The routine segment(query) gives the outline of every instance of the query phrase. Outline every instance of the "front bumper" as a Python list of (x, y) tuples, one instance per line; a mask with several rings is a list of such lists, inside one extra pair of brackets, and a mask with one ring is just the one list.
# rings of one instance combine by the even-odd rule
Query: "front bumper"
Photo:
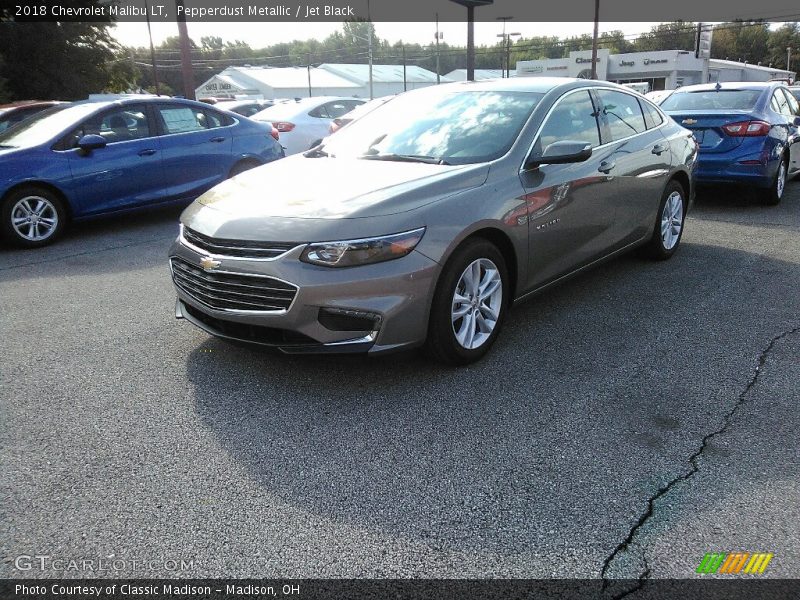
[[(211, 334), (219, 337), (274, 347), (286, 353), (315, 353), (382, 352), (421, 345), (425, 341), (431, 299), (440, 268), (437, 263), (415, 251), (400, 259), (371, 265), (336, 269), (307, 264), (298, 259), (304, 247), (300, 246), (272, 260), (257, 260), (213, 255), (220, 262), (219, 271), (273, 277), (296, 286), (297, 292), (287, 309), (275, 311), (245, 311), (213, 308), (177, 284), (176, 317), (185, 319)], [(343, 330), (341, 325), (331, 328), (336, 319), (321, 318), (321, 309), (327, 314), (374, 316), (368, 328)], [(198, 266), (207, 254), (182, 244), (179, 237), (170, 249), (170, 260), (177, 258)]]

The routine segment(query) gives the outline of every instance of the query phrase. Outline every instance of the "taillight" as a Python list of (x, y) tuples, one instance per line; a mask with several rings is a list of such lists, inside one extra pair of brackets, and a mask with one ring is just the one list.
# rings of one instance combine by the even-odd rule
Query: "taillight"
[(271, 137), (275, 139), (277, 141), (279, 141), (279, 132), (277, 128), (273, 126), (272, 125), (270, 133)]
[(768, 135), (771, 128), (770, 124), (763, 121), (753, 120), (751, 121), (745, 121), (728, 124), (722, 127), (726, 134), (733, 137), (751, 137)]
[(295, 124), (288, 122), (273, 122), (273, 126), (278, 130), (276, 131), (283, 133), (292, 131), (295, 127)]

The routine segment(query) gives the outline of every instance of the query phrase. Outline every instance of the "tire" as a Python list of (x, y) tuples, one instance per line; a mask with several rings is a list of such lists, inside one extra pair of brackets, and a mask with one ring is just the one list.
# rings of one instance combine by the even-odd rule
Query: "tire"
[(5, 239), (15, 246), (26, 248), (34, 248), (48, 245), (57, 239), (63, 231), (67, 220), (67, 214), (62, 200), (54, 193), (46, 188), (35, 186), (28, 186), (14, 191), (7, 195), (2, 203), (0, 231)]
[(232, 178), (246, 171), (261, 165), (262, 164), (252, 159), (246, 159), (236, 163), (231, 169), (229, 174), (229, 178)]
[(765, 205), (774, 206), (779, 204), (783, 196), (788, 178), (788, 162), (785, 156), (782, 159), (772, 183), (768, 189), (762, 191), (761, 201)]
[(645, 248), (645, 254), (654, 260), (667, 260), (675, 253), (680, 243), (684, 227), (686, 211), (688, 203), (685, 190), (678, 181), (672, 180), (666, 186), (660, 203), (652, 236)]
[[(501, 329), (510, 298), (509, 278), (504, 258), (496, 246), (486, 240), (477, 238), (468, 241), (458, 249), (447, 262), (439, 279), (432, 303), (426, 347), (427, 353), (439, 362), (454, 366), (470, 364), (482, 358), (488, 351), (496, 339)], [(486, 287), (477, 298), (471, 298), (470, 282), (477, 271), (479, 283)], [(457, 309), (465, 312), (464, 316), (453, 319)], [(456, 306), (457, 293), (464, 300)]]

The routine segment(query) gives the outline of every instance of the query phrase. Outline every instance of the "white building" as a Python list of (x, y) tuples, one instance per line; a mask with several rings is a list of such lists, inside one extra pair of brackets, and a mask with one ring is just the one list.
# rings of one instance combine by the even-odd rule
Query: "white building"
[[(784, 70), (743, 63), (713, 59), (707, 60), (696, 58), (693, 52), (676, 50), (617, 54), (610, 54), (609, 49), (598, 49), (597, 70), (598, 78), (618, 83), (648, 82), (651, 90), (673, 89), (685, 85), (703, 83), (704, 69), (707, 69), (707, 81), (765, 81), (782, 78), (794, 78), (795, 73)], [(517, 66), (517, 76), (548, 76), (589, 77), (591, 73), (591, 51), (572, 51), (567, 58), (518, 61)]]
[[(505, 76), (505, 71), (500, 69), (474, 69), (474, 80), (477, 81), (489, 79), (501, 78)], [(467, 69), (456, 69), (446, 74), (443, 78), (452, 81), (465, 81), (467, 77)], [(510, 76), (512, 77), (516, 76), (516, 70), (512, 69), (510, 72)]]
[[(240, 67), (229, 67), (200, 85), (195, 92), (197, 99), (212, 97), (259, 97), (268, 99), (316, 96), (349, 96), (363, 98), (370, 98), (369, 79), (369, 66), (365, 64), (323, 64), (318, 67), (297, 67), (281, 68), (244, 66)], [(417, 66), (406, 66), (404, 75), (403, 65), (373, 65), (373, 96), (378, 97), (436, 84), (436, 74)]]

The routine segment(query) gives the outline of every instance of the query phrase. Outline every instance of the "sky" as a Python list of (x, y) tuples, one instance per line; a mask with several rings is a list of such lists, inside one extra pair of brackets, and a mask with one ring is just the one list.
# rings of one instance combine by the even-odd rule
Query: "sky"
[[(265, 47), (276, 43), (315, 38), (321, 40), (343, 27), (341, 23), (209, 23), (188, 22), (189, 36), (198, 44), (201, 37), (212, 35), (222, 37), (224, 41), (242, 40), (254, 48)], [(523, 37), (542, 36), (557, 36), (562, 38), (584, 34), (592, 34), (593, 22), (542, 23), (508, 21), (506, 33), (521, 33)], [(376, 36), (394, 43), (401, 40), (411, 43), (427, 44), (434, 41), (435, 23), (380, 23), (375, 23)], [(114, 35), (125, 46), (148, 47), (147, 27), (145, 22), (117, 23)], [(476, 45), (494, 45), (503, 30), (503, 24), (496, 22), (475, 22)], [(440, 31), (444, 34), (443, 41), (453, 45), (466, 46), (466, 23), (461, 22), (440, 23)], [(601, 23), (600, 32), (621, 30), (626, 34), (638, 34), (648, 32), (655, 23), (626, 22), (622, 23)], [(168, 37), (177, 35), (177, 25), (173, 23), (152, 23), (153, 38), (156, 45)]]

